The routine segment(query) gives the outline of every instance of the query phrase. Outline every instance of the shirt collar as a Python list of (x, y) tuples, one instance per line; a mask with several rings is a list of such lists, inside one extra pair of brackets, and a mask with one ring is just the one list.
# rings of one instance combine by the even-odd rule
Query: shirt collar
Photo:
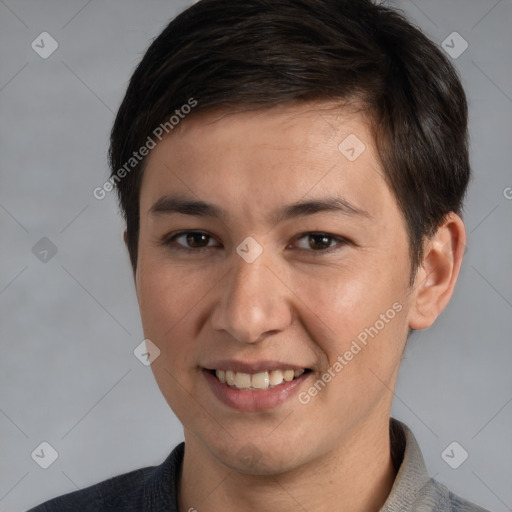
[[(391, 491), (380, 512), (401, 512), (408, 511), (435, 512), (441, 504), (447, 502), (447, 497), (429, 476), (420, 448), (411, 430), (403, 423), (391, 417), (390, 422), (390, 432), (391, 450), (393, 462), (398, 471)], [(159, 505), (162, 499), (166, 500), (167, 510), (173, 512), (178, 510), (177, 501), (179, 482), (185, 447), (184, 443), (180, 443), (172, 452), (163, 464), (157, 468), (158, 477), (153, 480), (156, 489), (148, 482), (148, 487), (157, 493), (150, 492), (148, 497), (158, 496)]]
[(406, 425), (391, 417), (390, 422), (390, 434), (392, 458), (395, 466), (398, 470), (392, 489), (380, 512), (392, 512), (417, 511), (428, 512), (436, 510), (440, 502), (446, 502), (447, 498), (433, 479), (429, 477), (425, 463), (419, 446), (412, 432)]

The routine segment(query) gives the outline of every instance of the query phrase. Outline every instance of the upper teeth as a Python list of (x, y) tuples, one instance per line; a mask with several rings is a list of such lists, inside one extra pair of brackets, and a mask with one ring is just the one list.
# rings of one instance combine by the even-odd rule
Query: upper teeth
[(221, 383), (226, 383), (230, 386), (240, 389), (265, 389), (282, 384), (283, 381), (289, 382), (303, 374), (305, 370), (303, 369), (298, 370), (289, 369), (285, 370), (275, 370), (262, 372), (254, 374), (245, 373), (228, 370), (216, 370), (215, 373)]

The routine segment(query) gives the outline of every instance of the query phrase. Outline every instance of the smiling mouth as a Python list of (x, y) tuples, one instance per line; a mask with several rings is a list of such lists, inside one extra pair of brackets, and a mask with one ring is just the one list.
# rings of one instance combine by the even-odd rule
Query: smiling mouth
[(234, 389), (254, 391), (270, 389), (292, 381), (311, 371), (312, 370), (306, 368), (297, 370), (290, 369), (282, 370), (275, 370), (260, 372), (252, 374), (227, 370), (210, 370), (210, 373), (216, 377), (222, 384), (226, 384), (230, 387)]

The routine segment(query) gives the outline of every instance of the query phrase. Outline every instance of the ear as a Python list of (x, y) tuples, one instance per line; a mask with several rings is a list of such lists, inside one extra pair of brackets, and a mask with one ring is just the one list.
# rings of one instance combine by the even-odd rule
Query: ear
[(413, 297), (409, 320), (409, 327), (418, 330), (427, 328), (431, 326), (450, 300), (459, 274), (466, 242), (466, 233), (463, 221), (458, 215), (453, 212), (447, 215), (443, 223), (437, 230), (433, 237), (424, 244), (424, 252), (421, 264), (416, 276), (413, 288)]

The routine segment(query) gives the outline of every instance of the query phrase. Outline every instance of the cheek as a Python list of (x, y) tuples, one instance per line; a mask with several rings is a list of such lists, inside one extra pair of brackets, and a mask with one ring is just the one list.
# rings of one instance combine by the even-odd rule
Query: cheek
[(311, 297), (307, 304), (311, 321), (306, 327), (317, 345), (326, 356), (317, 379), (325, 379), (326, 385), (313, 381), (301, 397), (303, 403), (310, 403), (317, 417), (328, 410), (338, 412), (331, 418), (334, 423), (342, 425), (349, 418), (355, 418), (367, 413), (380, 402), (385, 403), (392, 399), (388, 389), (392, 388), (407, 334), (406, 294), (400, 280), (383, 276), (376, 282), (370, 274), (367, 279), (354, 273), (337, 280), (332, 278), (324, 282), (311, 279), (309, 283), (305, 282), (304, 297)]
[(385, 270), (378, 265), (372, 263), (361, 258), (360, 262), (349, 265), (342, 265), (322, 270), (321, 272), (304, 272), (300, 274), (291, 274), (287, 276), (287, 284), (293, 291), (295, 296), (318, 317), (317, 322), (324, 323), (327, 330), (344, 338), (349, 335), (357, 334), (357, 329), (363, 329), (378, 320), (380, 314), (386, 312), (396, 301), (403, 302), (406, 289), (406, 276), (401, 272), (391, 269)]
[[(191, 406), (189, 392), (194, 388), (196, 376), (193, 370), (197, 365), (195, 357), (197, 353), (197, 334), (195, 330), (198, 324), (198, 301), (197, 286), (185, 270), (172, 272), (163, 264), (143, 258), (140, 262), (140, 274), (137, 280), (137, 292), (139, 299), (140, 311), (145, 338), (150, 339), (160, 350), (160, 354), (151, 365), (152, 372), (164, 398), (183, 424), (190, 424), (194, 415), (202, 412)], [(183, 390), (190, 390), (186, 394)]]
[[(324, 372), (331, 368), (339, 357), (343, 357), (342, 368), (338, 365), (336, 374), (344, 375), (343, 379), (337, 379), (337, 383), (343, 386), (352, 385), (368, 390), (379, 382), (370, 370), (388, 382), (400, 359), (407, 332), (407, 289), (408, 275), (398, 270), (401, 265), (391, 266), (386, 273), (380, 267), (362, 259), (360, 263), (346, 268), (331, 269), (323, 274), (305, 275), (295, 279), (294, 292), (302, 304), (300, 315), (310, 335), (326, 356)], [(293, 276), (288, 277), (293, 283)]]
[(137, 274), (137, 292), (141, 316), (145, 337), (150, 339), (161, 349), (162, 362), (166, 361), (168, 366), (177, 360), (181, 362), (176, 368), (186, 367), (185, 362), (195, 339), (193, 331), (194, 319), (200, 307), (201, 294), (205, 294), (207, 289), (201, 290), (200, 285), (186, 269), (170, 268), (167, 263), (142, 257), (139, 263)]

